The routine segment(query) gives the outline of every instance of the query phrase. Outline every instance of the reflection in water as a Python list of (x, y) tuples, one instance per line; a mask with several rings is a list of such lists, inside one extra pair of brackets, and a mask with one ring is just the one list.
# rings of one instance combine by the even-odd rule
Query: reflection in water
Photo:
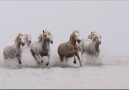
[[(84, 65), (84, 66), (79, 68), (65, 67), (65, 68), (58, 66), (56, 66), (54, 62), (50, 65), (54, 67), (45, 68), (41, 68), (40, 66), (31, 65), (29, 66), (23, 65), (23, 67), (19, 68), (18, 64), (16, 60), (11, 60), (4, 62), (7, 64), (7, 68), (6, 66), (1, 66), (0, 69), (0, 74), (1, 72), (0, 79), (0, 88), (4, 88), (9, 89), (11, 88), (16, 89), (28, 89), (32, 88), (47, 89), (53, 89), (51, 88), (59, 89), (85, 89), (89, 88), (92, 89), (96, 88), (100, 89), (105, 88), (103, 89), (118, 88), (125, 88), (123, 89), (129, 88), (128, 84), (129, 82), (129, 72), (128, 74), (129, 68), (129, 62), (128, 58), (122, 57), (116, 58), (118, 57), (109, 57), (107, 58), (103, 58), (102, 60), (103, 64), (101, 66), (93, 65)], [(70, 61), (69, 60), (68, 64), (71, 65), (73, 64)]]

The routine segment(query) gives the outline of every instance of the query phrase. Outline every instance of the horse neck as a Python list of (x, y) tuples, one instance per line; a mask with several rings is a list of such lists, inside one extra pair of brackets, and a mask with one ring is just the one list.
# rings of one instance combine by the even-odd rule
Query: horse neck
[(19, 43), (16, 41), (13, 46), (15, 48), (20, 49), (20, 43)]
[(68, 43), (72, 44), (75, 48), (76, 45), (76, 41), (72, 35)]
[(46, 40), (44, 40), (44, 47), (47, 48), (49, 48), (46, 46), (49, 46), (49, 42)]

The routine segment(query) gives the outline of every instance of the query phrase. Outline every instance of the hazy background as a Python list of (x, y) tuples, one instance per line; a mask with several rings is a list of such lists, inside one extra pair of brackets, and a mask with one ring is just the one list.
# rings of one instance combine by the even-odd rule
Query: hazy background
[[(7, 0), (5, 1), (0, 1), (0, 88), (3, 89), (46, 89), (129, 89), (129, 29), (129, 1), (100, 1), (102, 0), (94, 1), (75, 1), (61, 1), (57, 0), (53, 1), (35, 1), (17, 1), (13, 0), (11, 1)], [(86, 58), (82, 61), (83, 67), (80, 67), (78, 60), (77, 59), (77, 64), (73, 64), (73, 58), (70, 58), (66, 64), (73, 67), (79, 67), (81, 68), (66, 68), (58, 67), (58, 62), (60, 66), (60, 61), (58, 57), (57, 50), (58, 45), (63, 42), (68, 41), (70, 35), (75, 29), (79, 30), (82, 38), (87, 38), (88, 34), (92, 31), (98, 31), (102, 36), (102, 43), (100, 47), (101, 51), (101, 57), (102, 65), (99, 66), (95, 65), (85, 65), (84, 61), (89, 60), (90, 62), (90, 58)], [(42, 32), (43, 29), (48, 29), (53, 35), (54, 39), (54, 43), (51, 47), (52, 51), (52, 55), (50, 59), (50, 67), (48, 68), (32, 67), (37, 65), (34, 59), (28, 49), (23, 51), (22, 58), (22, 66), (19, 70), (19, 65), (16, 58), (12, 60), (10, 59), (5, 61), (2, 56), (2, 52), (5, 46), (13, 44), (16, 37), (19, 33), (26, 33), (32, 35), (32, 41), (35, 41)], [(46, 64), (44, 59), (44, 65)]]
[(80, 31), (81, 37), (82, 38), (87, 38), (87, 36), (91, 31), (95, 31), (99, 32), (102, 36), (102, 43), (100, 47), (101, 51), (101, 54), (105, 56), (128, 56), (129, 54), (129, 2), (127, 1), (0, 1), (0, 52), (0, 56), (2, 56), (2, 52), (4, 47), (8, 45), (14, 44), (14, 40), (18, 33), (27, 33), (32, 35), (32, 39), (33, 41), (37, 40), (38, 36), (42, 31), (44, 29), (48, 29), (53, 35), (54, 39), (54, 43), (51, 47), (54, 55), (58, 46), (61, 42), (68, 41), (69, 37), (69, 36), (72, 32), (72, 31), (76, 29)]

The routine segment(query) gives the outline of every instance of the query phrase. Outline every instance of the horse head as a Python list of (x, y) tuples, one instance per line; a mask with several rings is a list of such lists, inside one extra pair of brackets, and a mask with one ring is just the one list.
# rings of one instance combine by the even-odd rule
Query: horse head
[(27, 34), (24, 35), (25, 43), (27, 43), (28, 46), (29, 44), (29, 47), (32, 41), (31, 40), (31, 35)]
[(79, 44), (81, 42), (80, 35), (79, 31), (76, 30), (72, 32), (74, 33), (70, 36), (74, 35), (73, 36), (74, 38)]
[(101, 35), (98, 33), (97, 32), (95, 36), (94, 34), (93, 41), (94, 41), (98, 43), (99, 44), (101, 44)]
[(49, 31), (45, 30), (43, 30), (43, 37), (42, 38), (46, 37), (45, 38), (46, 40), (52, 44), (53, 44), (53, 36)]
[(25, 40), (23, 34), (19, 33), (19, 34), (16, 39), (15, 42), (19, 44), (20, 45), (24, 46), (25, 44)]
[(94, 39), (92, 38), (96, 37), (97, 33), (96, 31), (92, 31), (90, 35), (88, 35), (88, 39)]

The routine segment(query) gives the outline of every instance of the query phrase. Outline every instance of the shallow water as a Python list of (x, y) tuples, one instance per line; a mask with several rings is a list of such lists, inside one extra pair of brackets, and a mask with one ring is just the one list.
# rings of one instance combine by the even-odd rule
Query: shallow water
[[(51, 65), (52, 67), (45, 68), (37, 67), (35, 63), (34, 65), (35, 62), (32, 63), (32, 66), (29, 66), (30, 64), (20, 68), (16, 67), (13, 67), (13, 65), (16, 66), (17, 62), (13, 63), (12, 68), (11, 66), (9, 67), (10, 62), (8, 63), (8, 67), (2, 66), (0, 68), (0, 88), (3, 89), (36, 89), (61, 89), (129, 89), (129, 57), (107, 57), (102, 59), (102, 65), (99, 66), (95, 65), (84, 65), (84, 66), (79, 68), (69, 67), (64, 68), (56, 65), (54, 62), (54, 60), (57, 64), (56, 58), (57, 57), (53, 58), (53, 67), (51, 62)], [(68, 64), (72, 66), (69, 60)], [(77, 66), (73, 65), (73, 66), (78, 67), (79, 64), (75, 65)]]

